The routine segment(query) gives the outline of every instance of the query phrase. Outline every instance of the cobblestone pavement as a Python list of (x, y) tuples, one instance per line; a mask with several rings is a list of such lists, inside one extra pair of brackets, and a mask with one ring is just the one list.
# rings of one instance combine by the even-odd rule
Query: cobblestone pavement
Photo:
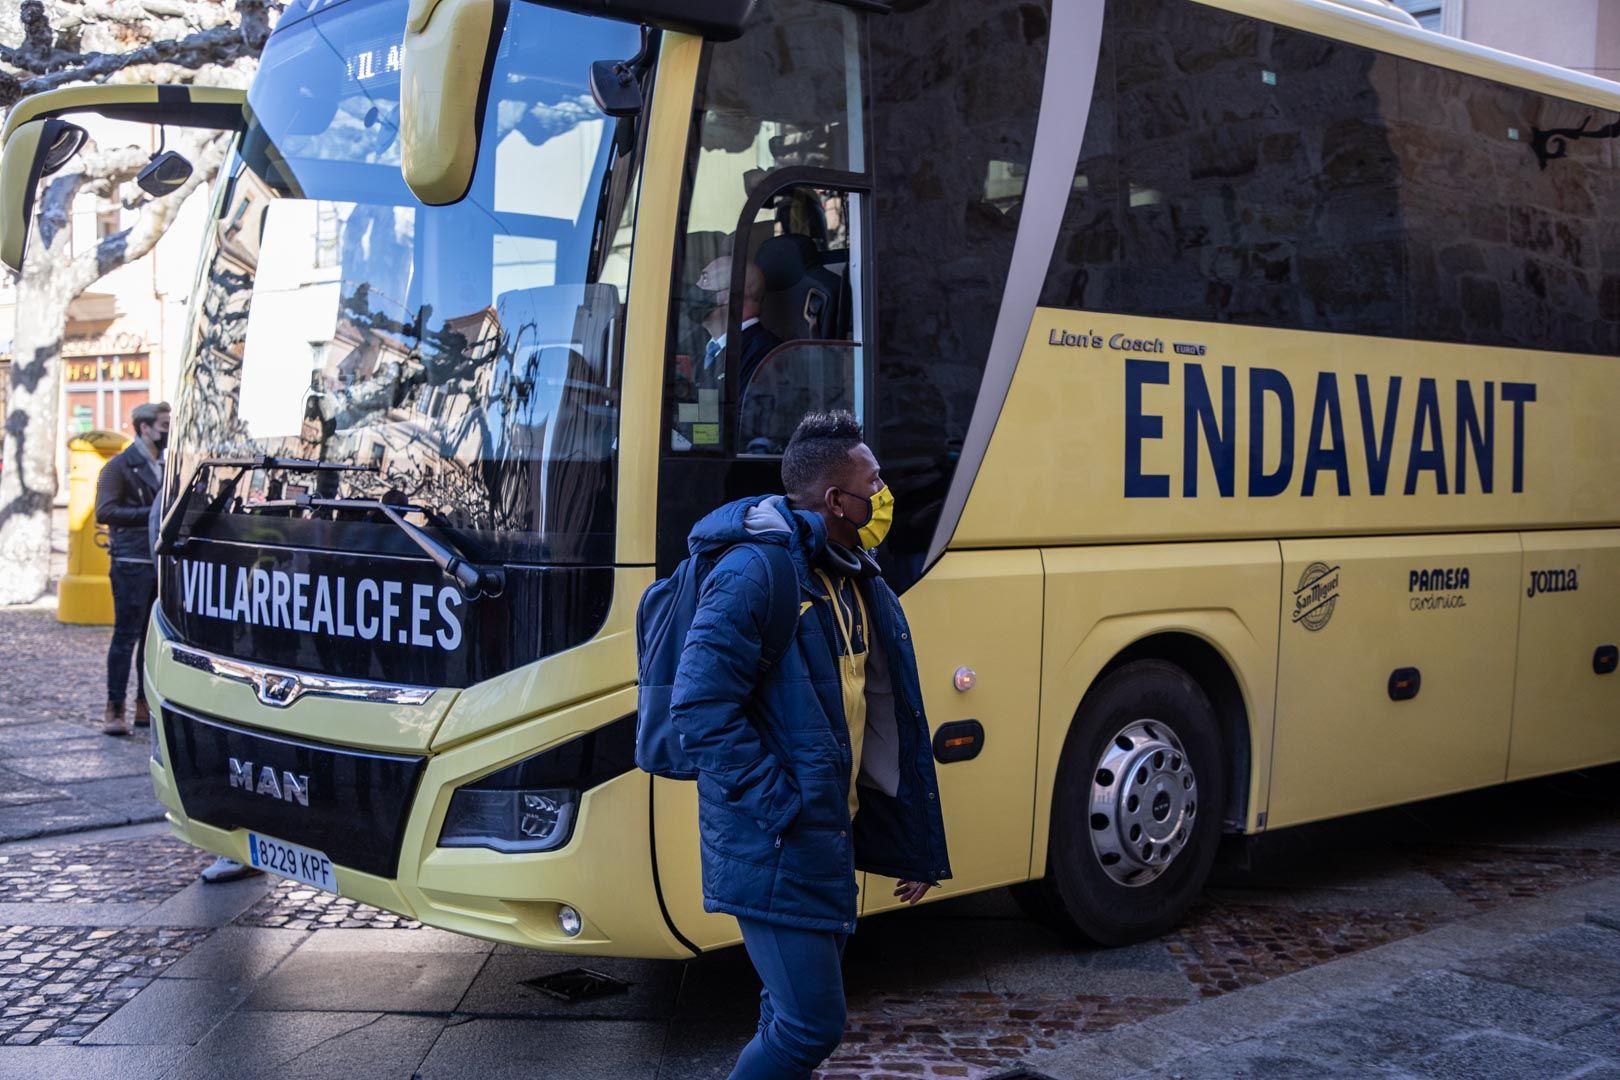
[(207, 930), (28, 927), (0, 927), (0, 1045), (74, 1044), (136, 995), (209, 934)]
[(192, 881), (213, 858), (178, 840), (163, 838), (132, 843), (125, 841), (74, 844), (66, 839), (55, 845), (9, 854), (0, 849), (0, 903), (41, 902), (80, 903), (159, 901), (169, 898)]
[[(820, 1080), (1034, 1075), (1067, 1077), (1620, 1076), (1620, 769), (1609, 768), (1278, 834), (1223, 868), (1188, 922), (1160, 940), (1117, 950), (1078, 949), (1023, 916), (1002, 890), (867, 921), (848, 946), (849, 1033)], [(113, 1073), (131, 1077), (212, 1077), (227, 1059), (233, 1075), (410, 1077), (701, 1078), (723, 1076), (751, 1028), (757, 984), (740, 949), (683, 963), (556, 957), (462, 938), (299, 885), (265, 878), (205, 887), (194, 878), (206, 859), (153, 826), (0, 846), (0, 1077)], [(529, 981), (583, 964), (629, 982), (626, 993), (572, 1006), (537, 991)]]
[[(1117, 950), (1081, 949), (1023, 915), (1004, 890), (946, 901), (864, 922), (847, 949), (848, 1034), (821, 1080), (1038, 1075), (1053, 1077), (1559, 1077), (1620, 1080), (1620, 768), (1610, 768), (1292, 830), (1228, 851), (1207, 894), (1181, 927), (1159, 940)], [(753, 1026), (758, 987), (744, 953), (735, 948), (686, 963), (568, 958), (469, 940), (291, 882), (264, 877), (206, 887), (196, 877), (209, 858), (168, 836), (148, 786), (144, 740), (109, 740), (95, 730), (106, 629), (63, 627), (44, 609), (0, 612), (9, 676), (0, 686), (0, 1078), (99, 1075), (176, 1078), (333, 1075), (457, 1080), (723, 1077)], [(627, 981), (624, 994), (570, 1005), (536, 990), (533, 979), (583, 965)]]

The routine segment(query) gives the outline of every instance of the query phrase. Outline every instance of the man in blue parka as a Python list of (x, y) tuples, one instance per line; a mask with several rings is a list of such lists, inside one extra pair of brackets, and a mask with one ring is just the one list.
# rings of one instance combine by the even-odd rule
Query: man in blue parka
[[(693, 528), (688, 545), (693, 556), (722, 554), (705, 580), (674, 683), (670, 715), (685, 752), (697, 768), (705, 909), (734, 915), (763, 984), (759, 1030), (738, 1059), (733, 1080), (807, 1077), (840, 1043), (846, 1019), (840, 956), (857, 919), (857, 870), (899, 880), (894, 894), (913, 904), (950, 874), (928, 725), (925, 719), (910, 632), (898, 601), (868, 551), (884, 539), (894, 504), (856, 418), (844, 411), (806, 416), (783, 453), (782, 476), (787, 496), (748, 498), (717, 509)], [(773, 584), (765, 544), (785, 546), (796, 572), (800, 613), (793, 641), (762, 675), (760, 663)]]

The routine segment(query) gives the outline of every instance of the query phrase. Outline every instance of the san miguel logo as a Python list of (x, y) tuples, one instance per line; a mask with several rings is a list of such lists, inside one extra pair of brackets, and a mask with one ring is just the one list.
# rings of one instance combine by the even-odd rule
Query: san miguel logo
[(1293, 623), (1304, 626), (1309, 631), (1320, 631), (1331, 619), (1339, 594), (1340, 567), (1317, 562), (1309, 565), (1302, 574), (1298, 586), (1294, 591)]
[(1565, 570), (1534, 570), (1529, 572), (1529, 582), (1526, 594), (1528, 598), (1534, 598), (1540, 594), (1579, 591), (1578, 567)]

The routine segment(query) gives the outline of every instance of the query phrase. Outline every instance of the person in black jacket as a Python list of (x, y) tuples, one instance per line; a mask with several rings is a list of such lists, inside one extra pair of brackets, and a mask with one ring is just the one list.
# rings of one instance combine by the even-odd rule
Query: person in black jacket
[[(745, 388), (762, 361), (784, 342), (760, 321), (763, 302), (767, 292), (766, 278), (761, 268), (751, 262), (745, 272), (740, 339), (739, 369), (740, 385)], [(728, 292), (716, 292), (718, 304), (703, 321), (714, 336), (694, 368), (693, 384), (698, 389), (718, 388), (725, 369), (725, 352), (728, 334), (729, 313)], [(699, 279), (699, 287), (729, 289), (731, 256), (722, 256), (704, 269)]]
[(137, 438), (103, 467), (98, 480), (95, 521), (110, 528), (110, 576), (116, 621), (107, 659), (107, 701), (102, 730), (109, 735), (126, 736), (132, 733), (125, 719), (125, 699), (132, 660), (135, 656), (136, 681), (135, 726), (144, 727), (150, 723), (139, 656), (144, 650), (146, 628), (156, 593), (156, 571), (148, 526), (149, 515), (163, 484), (158, 460), (167, 444), (170, 424), (170, 407), (167, 403), (140, 404), (131, 415)]

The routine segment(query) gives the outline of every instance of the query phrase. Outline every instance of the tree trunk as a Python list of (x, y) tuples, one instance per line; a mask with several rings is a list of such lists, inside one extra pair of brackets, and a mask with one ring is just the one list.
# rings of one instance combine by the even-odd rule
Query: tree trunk
[(0, 605), (30, 603), (45, 593), (49, 586), (52, 535), (51, 512), (57, 488), (57, 456), (61, 335), (67, 304), (46, 275), (25, 275), (18, 283), (14, 340), (0, 482)]
[(71, 204), (79, 184), (65, 179), (54, 182), (44, 194), (16, 295), (16, 315), (0, 477), (0, 605), (30, 603), (42, 596), (49, 587), (52, 536), (51, 513), (57, 489), (58, 398), (61, 375), (60, 352), (67, 307), (72, 295), (60, 269), (71, 261)]

